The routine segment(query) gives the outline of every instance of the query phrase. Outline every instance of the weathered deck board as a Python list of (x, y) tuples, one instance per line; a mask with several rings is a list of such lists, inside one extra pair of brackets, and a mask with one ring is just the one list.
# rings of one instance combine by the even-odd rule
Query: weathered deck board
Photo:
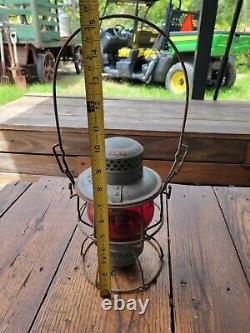
[(223, 188), (216, 187), (215, 192), (218, 199), (219, 204), (223, 212), (224, 217), (233, 240), (242, 265), (249, 283), (250, 284), (250, 188), (239, 188), (231, 187), (227, 188), (223, 187)]
[[(123, 311), (104, 311), (101, 307), (101, 301), (98, 290), (89, 283), (84, 276), (80, 254), (81, 245), (83, 238), (78, 229), (76, 233), (58, 271), (57, 277), (49, 290), (48, 295), (40, 311), (31, 331), (33, 333), (51, 332), (56, 331), (61, 332), (65, 331), (75, 333), (107, 333), (124, 332), (135, 333), (139, 332), (148, 333), (152, 333), (171, 332), (170, 304), (169, 299), (169, 278), (168, 265), (167, 226), (165, 225), (161, 233), (157, 238), (163, 247), (165, 256), (165, 262), (162, 271), (155, 284), (145, 291), (121, 296), (125, 301), (133, 297), (150, 300), (146, 313), (142, 316), (135, 312), (128, 311), (127, 309)], [(150, 254), (144, 264), (150, 272), (155, 264), (154, 256)], [(135, 278), (131, 273), (128, 286), (130, 286)], [(90, 265), (94, 265), (95, 260), (93, 256)]]
[[(249, 166), (245, 165), (233, 164), (211, 163), (205, 163), (185, 162), (178, 175), (174, 177), (173, 181), (177, 183), (208, 184), (208, 186), (212, 182), (218, 185), (230, 184), (231, 185), (237, 184), (240, 186), (247, 186), (250, 182), (250, 175)], [(2, 172), (7, 172), (33, 174), (62, 176), (54, 156), (40, 155), (12, 154), (1, 153), (0, 157), (3, 162)], [(90, 166), (90, 158), (79, 156), (71, 157), (73, 156), (67, 158), (70, 170), (74, 176), (78, 176), (82, 171)], [(151, 160), (144, 160), (144, 164), (156, 170), (162, 177), (166, 177), (166, 176), (172, 165), (173, 161)]]
[[(70, 200), (66, 179), (42, 177), (40, 181), (29, 187), (4, 214), (0, 221), (0, 333), (48, 333), (52, 332), (85, 333), (125, 332), (134, 333), (193, 333), (248, 333), (250, 322), (249, 312), (250, 304), (250, 293), (245, 272), (248, 266), (249, 238), (250, 231), (248, 225), (250, 204), (248, 188), (217, 188), (174, 185), (168, 208), (168, 221), (157, 237), (163, 246), (165, 257), (163, 269), (156, 282), (145, 292), (121, 296), (125, 300), (132, 298), (150, 299), (149, 305), (144, 316), (139, 316), (138, 312), (122, 311), (103, 311), (98, 291), (84, 277), (80, 251), (83, 237), (79, 229), (75, 229), (76, 217), (76, 206), (74, 200)], [(154, 265), (154, 259), (151, 253), (147, 258), (144, 250), (143, 255), (146, 271), (150, 272)], [(89, 255), (90, 270), (94, 277), (96, 266), (96, 258), (93, 253)], [(123, 284), (131, 284), (139, 277), (131, 271), (128, 280), (122, 279)], [(12, 197), (12, 190), (5, 195)]]
[(55, 180), (46, 178), (39, 181), (30, 187), (15, 204), (14, 209), (11, 209), (2, 217), (0, 225), (0, 241), (1, 245), (0, 260), (0, 331), (6, 333), (23, 333), (28, 331), (40, 306), (47, 291), (76, 226), (76, 221), (75, 200), (70, 201), (67, 186), (65, 179), (57, 179)]
[[(215, 102), (191, 101), (185, 137), (185, 142), (189, 147), (189, 152), (186, 158), (185, 170), (174, 181), (183, 183), (250, 186), (250, 103)], [(52, 146), (58, 141), (55, 126), (52, 98), (47, 96), (26, 96), (21, 99), (0, 108), (0, 158), (4, 163), (0, 163), (0, 172), (14, 172), (47, 175), (59, 175), (59, 170), (52, 156)], [(105, 99), (105, 118), (106, 136), (128, 136), (140, 142), (145, 148), (144, 160), (156, 163), (158, 169), (162, 169), (162, 161), (166, 161), (166, 171), (174, 158), (183, 114), (183, 102), (177, 101), (148, 101), (115, 99)], [(58, 101), (61, 127), (63, 132), (63, 142), (75, 176), (89, 164), (85, 163), (80, 169), (81, 164), (89, 155), (86, 103), (85, 98), (75, 97), (60, 97)], [(199, 175), (199, 180), (196, 176), (197, 170)], [(213, 174), (212, 169), (217, 171)], [(205, 179), (204, 183), (201, 179)]]
[[(180, 130), (183, 114), (184, 102), (174, 101), (140, 100), (105, 99), (104, 103), (105, 109), (105, 119), (106, 129), (139, 130), (162, 132), (175, 132)], [(219, 134), (240, 135), (244, 134), (250, 135), (249, 121), (249, 104), (242, 102), (237, 103), (227, 102), (208, 102), (192, 101), (190, 105), (189, 118), (187, 125), (187, 131), (201, 134)], [(0, 108), (0, 128), (4, 129), (7, 128), (18, 129), (18, 126), (22, 125), (23, 129), (32, 127), (38, 130), (47, 126), (47, 130), (54, 127), (54, 120), (52, 98), (37, 96), (26, 96), (20, 100), (6, 105)], [(85, 99), (78, 97), (71, 98), (63, 97), (59, 97), (59, 108), (61, 125), (67, 129), (74, 128), (74, 129), (87, 128), (87, 123)]]
[[(58, 165), (53, 155), (38, 155), (20, 154), (16, 154), (2, 153), (0, 158), (3, 162), (3, 165), (1, 169), (2, 172), (9, 172), (30, 174), (45, 175), (51, 176), (56, 175), (61, 176), (62, 174), (59, 169)], [(74, 175), (79, 175), (80, 164), (82, 169), (90, 166), (90, 159), (83, 157), (68, 157), (67, 159), (70, 169)]]
[(1, 190), (7, 185), (11, 184), (15, 184), (21, 181), (28, 182), (36, 182), (42, 176), (40, 175), (36, 175), (17, 173), (8, 173), (0, 172), (0, 190)]
[(218, 332), (223, 333), (249, 333), (250, 321), (249, 313), (250, 303), (250, 297), (249, 288), (237, 255), (212, 188), (204, 187), (186, 187), (177, 185), (173, 187), (172, 197), (169, 203), (169, 209), (172, 275), (175, 318), (175, 333), (189, 332), (210, 333)]
[(14, 184), (9, 184), (4, 187), (5, 188), (0, 191), (0, 219), (6, 212), (19, 198), (29, 187), (32, 184), (29, 182), (18, 182)]
[[(209, 140), (205, 138), (196, 138), (188, 137), (184, 140), (189, 147), (189, 153), (187, 156), (187, 161), (194, 162), (217, 162), (240, 163), (244, 161), (247, 147), (247, 141), (231, 139), (217, 139)], [(4, 131), (0, 132), (0, 151), (3, 153), (18, 153), (41, 154), (52, 155), (52, 146), (58, 141), (56, 132), (45, 132), (13, 130)], [(144, 159), (173, 160), (178, 142), (178, 137), (170, 137), (167, 139), (162, 136), (147, 136), (145, 132), (140, 135), (129, 134), (130, 137), (138, 141), (145, 147)], [(86, 134), (74, 132), (76, 133), (64, 133), (63, 137), (65, 145), (65, 150), (69, 156), (89, 156), (90, 154), (88, 138)], [(125, 135), (120, 131), (119, 135)]]

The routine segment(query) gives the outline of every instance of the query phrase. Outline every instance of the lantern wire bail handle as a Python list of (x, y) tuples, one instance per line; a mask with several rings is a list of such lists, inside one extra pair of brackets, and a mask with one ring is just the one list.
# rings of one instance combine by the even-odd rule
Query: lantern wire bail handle
[[(144, 18), (127, 14), (115, 14), (111, 15), (107, 15), (100, 18), (100, 22), (110, 19), (129, 19), (138, 21), (154, 29), (166, 39), (175, 52), (178, 60), (181, 64), (184, 73), (186, 84), (186, 90), (184, 112), (183, 120), (178, 145), (173, 164), (167, 176), (163, 181), (162, 193), (165, 193), (169, 199), (171, 192), (171, 188), (169, 184), (171, 180), (179, 171), (183, 163), (188, 152), (188, 146), (183, 143), (188, 113), (190, 92), (189, 81), (187, 71), (183, 60), (176, 46), (169, 36), (160, 28), (158, 26)], [(58, 111), (57, 96), (57, 76), (60, 60), (71, 41), (75, 38), (77, 34), (81, 32), (81, 28), (77, 28), (67, 39), (59, 52), (56, 60), (53, 78), (53, 98), (54, 112), (58, 139), (58, 143), (53, 146), (53, 152), (61, 172), (67, 176), (70, 182), (71, 198), (73, 195), (73, 190), (75, 187), (75, 180), (66, 160), (66, 154), (63, 145)]]

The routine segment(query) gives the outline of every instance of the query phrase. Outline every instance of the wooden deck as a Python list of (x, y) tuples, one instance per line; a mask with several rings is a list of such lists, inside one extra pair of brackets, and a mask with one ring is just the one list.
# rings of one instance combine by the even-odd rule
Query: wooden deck
[[(48, 333), (52, 332), (83, 333), (158, 333), (162, 332), (179, 333), (248, 333), (250, 325), (250, 294), (249, 290), (250, 276), (250, 188), (240, 188), (174, 185), (172, 195), (167, 207), (169, 219), (158, 238), (164, 249), (165, 259), (163, 270), (155, 283), (146, 292), (123, 296), (123, 299), (136, 298), (149, 299), (149, 305), (144, 315), (126, 310), (122, 312), (102, 310), (98, 292), (84, 277), (80, 252), (83, 237), (76, 225), (77, 219), (75, 198), (70, 200), (65, 178), (43, 177), (34, 184), (22, 182), (5, 187), (0, 193), (0, 324), (0, 333)], [(148, 259), (147, 268), (152, 269), (153, 261)], [(135, 276), (130, 274), (131, 283)]]
[[(174, 180), (177, 183), (250, 186), (250, 103), (213, 102), (193, 101), (191, 104), (185, 139), (190, 148), (186, 161), (180, 173)], [(52, 145), (57, 142), (51, 97), (41, 96), (26, 96), (21, 99), (0, 108), (0, 172), (5, 173), (33, 174), (38, 175), (61, 175), (52, 153)], [(134, 138), (143, 144), (145, 148), (145, 164), (154, 168), (163, 176), (167, 174), (173, 159), (183, 115), (183, 102), (171, 101), (148, 101), (113, 99), (105, 99), (105, 123), (107, 136), (124, 135)], [(59, 103), (64, 142), (71, 170), (76, 175), (89, 165), (89, 152), (85, 101), (81, 98), (72, 98), (60, 97)]]

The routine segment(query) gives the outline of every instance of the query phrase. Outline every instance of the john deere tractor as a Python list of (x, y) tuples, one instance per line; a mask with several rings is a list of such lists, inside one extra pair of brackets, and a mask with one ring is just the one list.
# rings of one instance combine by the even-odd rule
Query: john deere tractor
[[(134, 22), (132, 26), (128, 28), (118, 22), (115, 26), (104, 29), (101, 33), (101, 39), (103, 62), (103, 70), (106, 76), (113, 78), (125, 78), (143, 81), (147, 84), (151, 82), (156, 83), (164, 84), (167, 89), (174, 93), (180, 94), (184, 94), (186, 84), (183, 71), (181, 66), (174, 51), (163, 36), (159, 36), (156, 31), (153, 31), (140, 23)], [(194, 68), (193, 64), (197, 43), (198, 31), (199, 12), (191, 12), (182, 10), (181, 1), (177, 1), (175, 7), (172, 0), (166, 6), (165, 21), (162, 27), (175, 43), (184, 60), (187, 70), (190, 83), (192, 84)], [(228, 38), (228, 32), (216, 31), (214, 33), (211, 55), (211, 59), (207, 79), (207, 85), (214, 85), (216, 81), (218, 70), (220, 66), (221, 58), (225, 50), (226, 43)], [(147, 15), (150, 9), (159, 0), (125, 0), (121, 1), (111, 0), (107, 0), (105, 11), (112, 4), (117, 6), (124, 5), (129, 5), (134, 6), (135, 16), (141, 16), (142, 11)], [(236, 33), (230, 55), (247, 54), (250, 50), (250, 33)], [(223, 83), (224, 86), (229, 88), (234, 85), (236, 78), (236, 69), (232, 59), (228, 64)]]

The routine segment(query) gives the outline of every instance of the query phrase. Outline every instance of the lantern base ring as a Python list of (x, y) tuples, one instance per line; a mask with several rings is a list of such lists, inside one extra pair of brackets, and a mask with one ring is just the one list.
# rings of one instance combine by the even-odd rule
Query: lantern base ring
[[(154, 283), (155, 283), (162, 269), (164, 260), (163, 261), (164, 255), (163, 250), (160, 244), (155, 238), (151, 237), (150, 239), (146, 239), (143, 241), (153, 249), (157, 258), (158, 264), (155, 265), (154, 273), (150, 277), (146, 277), (143, 270), (143, 266), (140, 260), (140, 257), (137, 256), (135, 252), (133, 254), (133, 247), (131, 247), (132, 252), (135, 260), (135, 264), (132, 269), (135, 269), (135, 266), (139, 275), (140, 284), (138, 283), (135, 287), (129, 288), (123, 288), (117, 287), (119, 288), (112, 289), (112, 292), (117, 294), (128, 293), (136, 292), (145, 290), (150, 287)], [(90, 238), (86, 238), (83, 242), (81, 250), (81, 254), (83, 262), (83, 269), (85, 276), (90, 283), (96, 287), (99, 287), (98, 276), (98, 268), (96, 271), (95, 277), (90, 277), (89, 269), (92, 265), (86, 265), (86, 259), (89, 253), (92, 249), (96, 242)], [(117, 281), (116, 276), (116, 271), (122, 270), (121, 268), (113, 267), (112, 275)], [(123, 274), (125, 269), (127, 271), (128, 268), (124, 269), (123, 267)], [(87, 244), (88, 240), (91, 243)]]

